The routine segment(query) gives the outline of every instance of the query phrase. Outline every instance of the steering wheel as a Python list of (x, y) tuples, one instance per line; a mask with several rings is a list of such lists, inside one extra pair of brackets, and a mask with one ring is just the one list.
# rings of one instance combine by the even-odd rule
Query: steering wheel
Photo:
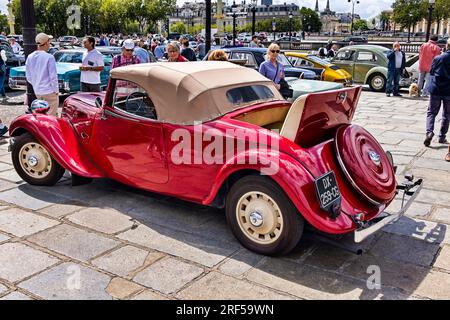
[[(147, 94), (146, 94), (142, 92), (134, 92), (130, 94), (129, 94), (127, 98), (126, 97), (125, 105), (126, 111), (136, 115), (156, 120), (156, 113), (154, 107), (152, 108), (145, 103), (143, 99), (148, 99)], [(132, 99), (137, 99), (133, 102)], [(133, 106), (133, 108), (129, 107)]]

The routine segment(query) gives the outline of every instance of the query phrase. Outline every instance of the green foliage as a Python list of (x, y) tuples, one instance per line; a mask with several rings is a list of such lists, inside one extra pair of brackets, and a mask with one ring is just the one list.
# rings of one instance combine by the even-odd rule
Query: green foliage
[(9, 34), (9, 26), (7, 18), (7, 16), (3, 14), (0, 14), (0, 32), (4, 32), (8, 34)]
[(318, 32), (320, 31), (322, 27), (322, 23), (318, 14), (313, 10), (309, 8), (303, 7), (300, 10), (301, 19), (302, 23), (302, 27), (305, 32), (307, 31), (314, 32)]
[(353, 29), (356, 30), (365, 31), (369, 29), (367, 23), (367, 22), (368, 21), (360, 19), (362, 20), (358, 20), (354, 21), (354, 24)]
[(186, 25), (182, 22), (180, 21), (175, 23), (170, 26), (170, 32), (172, 33), (176, 33), (185, 34), (186, 32)]
[(420, 21), (427, 16), (427, 12), (428, 2), (420, 0), (395, 0), (392, 6), (394, 11), (393, 16), (393, 20), (403, 28), (407, 28), (411, 25), (413, 25)]

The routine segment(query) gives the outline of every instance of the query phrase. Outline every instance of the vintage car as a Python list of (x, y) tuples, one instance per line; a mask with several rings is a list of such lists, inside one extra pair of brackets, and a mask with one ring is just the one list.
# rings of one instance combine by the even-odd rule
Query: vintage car
[[(380, 92), (384, 92), (386, 89), (387, 78), (388, 68), (387, 70), (388, 63), (387, 54), (389, 53), (389, 49), (381, 46), (371, 45), (358, 45), (345, 47), (339, 50), (331, 62), (340, 68), (344, 69), (352, 75), (354, 83), (363, 84), (368, 84), (373, 91)], [(400, 79), (400, 87), (409, 87), (412, 82), (411, 76), (408, 72), (407, 76)], [(406, 67), (411, 66), (414, 62), (407, 58)]]
[[(228, 48), (222, 48), (227, 53), (230, 60), (245, 60), (246, 62), (245, 66), (252, 69), (259, 70), (260, 65), (266, 60), (265, 57), (267, 53), (267, 48), (233, 47)], [(285, 55), (282, 53), (278, 56), (285, 69), (285, 77), (291, 77), (302, 78), (312, 80), (322, 80), (323, 69), (316, 68), (314, 69), (307, 69), (295, 67), (291, 64)], [(209, 52), (204, 59), (205, 61), (208, 60)]]
[[(67, 95), (80, 91), (80, 80), (81, 73), (79, 69), (80, 68), (83, 56), (87, 49), (79, 49), (73, 49), (56, 51), (54, 54), (57, 64), (57, 69), (60, 92), (61, 95)], [(9, 83), (9, 87), (14, 90), (26, 90), (26, 66), (11, 68)], [(113, 57), (114, 51), (109, 49), (106, 47), (102, 48), (97, 48), (104, 56), (105, 70), (101, 74), (101, 83), (103, 88), (106, 88), (109, 77), (109, 72)]]
[(328, 61), (321, 58), (315, 55), (305, 53), (295, 52), (286, 52), (285, 54), (293, 66), (303, 68), (320, 68), (324, 69), (323, 80), (332, 82), (336, 82), (348, 85), (352, 85), (352, 75), (345, 70), (336, 66)]
[(5, 50), (6, 58), (7, 56), (6, 67), (6, 74), (5, 81), (4, 85), (7, 86), (8, 85), (10, 73), (11, 69), (25, 64), (25, 56), (22, 54), (15, 54), (12, 49), (8, 41), (2, 40), (0, 38), (0, 50)]
[[(352, 122), (361, 92), (361, 87), (347, 88), (329, 92), (302, 96), (291, 104), (284, 100), (271, 81), (253, 70), (226, 62), (194, 62), (190, 63), (159, 63), (135, 65), (113, 69), (107, 91), (103, 93), (79, 93), (64, 100), (61, 119), (47, 115), (48, 107), (38, 102), (32, 113), (20, 116), (10, 125), (10, 149), (15, 170), (27, 183), (38, 186), (56, 185), (67, 169), (72, 175), (73, 184), (87, 183), (94, 178), (110, 178), (130, 186), (163, 194), (203, 205), (224, 208), (230, 228), (240, 242), (251, 250), (265, 255), (287, 254), (298, 244), (307, 225), (330, 235), (354, 234), (355, 241), (360, 242), (387, 224), (396, 220), (412, 202), (421, 186), (422, 180), (397, 185), (392, 158), (368, 132)], [(407, 202), (399, 214), (388, 215), (384, 213), (400, 189), (404, 189)]]
[(293, 97), (288, 100), (292, 102), (301, 96), (306, 94), (323, 92), (327, 91), (336, 90), (344, 88), (344, 86), (342, 83), (325, 81), (318, 81), (302, 79), (291, 78), (287, 77), (286, 80), (293, 91)]

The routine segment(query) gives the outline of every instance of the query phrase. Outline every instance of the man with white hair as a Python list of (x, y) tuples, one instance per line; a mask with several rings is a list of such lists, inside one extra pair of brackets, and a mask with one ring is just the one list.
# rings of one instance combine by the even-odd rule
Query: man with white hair
[[(439, 112), (442, 104), (443, 108), (440, 133), (438, 142), (442, 144), (448, 144), (446, 137), (449, 129), (450, 119), (450, 42), (450, 38), (447, 42), (445, 51), (442, 55), (435, 57), (432, 63), (430, 71), (430, 77), (431, 77), (429, 89), (430, 95), (430, 101), (427, 116), (427, 134), (424, 143), (425, 146), (429, 147), (434, 136), (434, 131), (435, 119)], [(450, 162), (450, 150), (445, 159)]]
[(388, 64), (388, 77), (386, 87), (386, 94), (389, 98), (392, 92), (393, 96), (400, 97), (399, 90), (399, 84), (400, 78), (406, 67), (406, 57), (405, 53), (401, 50), (401, 46), (398, 41), (393, 43), (393, 49), (387, 54)]

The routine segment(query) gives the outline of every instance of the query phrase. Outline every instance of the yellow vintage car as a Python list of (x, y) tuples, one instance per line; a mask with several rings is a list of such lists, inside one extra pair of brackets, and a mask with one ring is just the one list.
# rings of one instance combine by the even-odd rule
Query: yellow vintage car
[(325, 70), (323, 74), (323, 78), (322, 80), (341, 83), (345, 85), (350, 85), (353, 83), (352, 79), (352, 75), (345, 70), (336, 66), (328, 61), (316, 56), (305, 53), (295, 52), (285, 52), (285, 55), (295, 67), (308, 68), (308, 67), (321, 68)]

